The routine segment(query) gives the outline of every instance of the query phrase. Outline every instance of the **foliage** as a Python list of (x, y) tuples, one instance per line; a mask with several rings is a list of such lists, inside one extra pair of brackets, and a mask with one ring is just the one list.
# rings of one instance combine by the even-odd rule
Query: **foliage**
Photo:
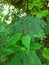
[(22, 37), (22, 42), (24, 46), (28, 49), (30, 48), (30, 43), (31, 37), (28, 35)]
[[(44, 27), (46, 24), (44, 21), (37, 17), (29, 16), (25, 16), (27, 17), (20, 18), (20, 19), (16, 25), (15, 23), (13, 27), (15, 28), (16, 33), (17, 32), (22, 32), (22, 30), (24, 34), (28, 34), (32, 36), (30, 37), (34, 38), (32, 39), (37, 38), (41, 39), (45, 38)], [(40, 33), (39, 31), (40, 29)], [(16, 27), (14, 27), (14, 26), (15, 26)], [(10, 29), (10, 28), (9, 27), (9, 29)]]
[(43, 51), (43, 56), (47, 59), (49, 60), (49, 48), (44, 48)]
[[(28, 33), (29, 31), (32, 32), (33, 30), (31, 31), (29, 30), (29, 28), (32, 29), (29, 27), (29, 25), (32, 27), (31, 24), (33, 24), (34, 27), (34, 24), (36, 22), (36, 17), (32, 17), (31, 15), (30, 17), (26, 16), (26, 18), (25, 17), (24, 18), (20, 18), (20, 20), (19, 19), (17, 23), (15, 23), (14, 25), (12, 24), (10, 25), (9, 27), (6, 27), (4, 26), (5, 30), (8, 30), (8, 31), (6, 31), (2, 33), (1, 38), (3, 36), (3, 33), (5, 33), (5, 35), (8, 35), (3, 37), (5, 37), (5, 40), (4, 41), (2, 41), (4, 43), (5, 46), (4, 47), (2, 47), (2, 44), (0, 48), (0, 55), (2, 59), (2, 56), (3, 56), (3, 59), (5, 57), (6, 60), (1, 62), (6, 62), (7, 61), (8, 64), (8, 60), (6, 59), (6, 56), (10, 56), (12, 54), (14, 55), (13, 57), (13, 61), (11, 56), (11, 62), (9, 61), (9, 65), (17, 64), (17, 63), (21, 64), (21, 65), (24, 64), (24, 65), (26, 64), (26, 65), (29, 64), (29, 65), (31, 64), (32, 65), (33, 64), (33, 65), (36, 65), (37, 64), (37, 65), (42, 65), (40, 59), (38, 57), (36, 58), (36, 54), (35, 57), (34, 56), (35, 53), (32, 53), (32, 50), (34, 50), (34, 48), (31, 49), (30, 47), (30, 44), (32, 39), (31, 38), (32, 38), (32, 36), (31, 35), (29, 35), (29, 33), (26, 34), (25, 32), (25, 29), (26, 29), (26, 31), (29, 30)], [(41, 32), (43, 27), (42, 26), (44, 26), (46, 24), (44, 23), (45, 22), (37, 18), (39, 22), (41, 21), (41, 23), (38, 23), (39, 27), (41, 26)], [(10, 29), (12, 27), (12, 29), (10, 30), (10, 35), (13, 29), (14, 29), (15, 31), (12, 32), (15, 32), (14, 34), (12, 34), (12, 36), (8, 38), (9, 35), (8, 34), (9, 32), (8, 28)], [(24, 26), (24, 24), (26, 25), (27, 22), (29, 25), (28, 26)], [(39, 48), (36, 49), (40, 49), (41, 48), (41, 45), (39, 44), (38, 45), (40, 46)], [(25, 57), (23, 58), (23, 55), (26, 56), (26, 60), (25, 60)], [(11, 25), (15, 26), (16, 25), (16, 27), (13, 28)], [(18, 57), (19, 59), (18, 58), (16, 63), (16, 58)], [(38, 60), (38, 62), (36, 62), (36, 60), (35, 59), (37, 59)], [(20, 24), (23, 24), (21, 25), (22, 27), (19, 27), (20, 26)], [(22, 53), (22, 58), (21, 58), (21, 53)], [(29, 60), (27, 60), (29, 57), (30, 61)], [(18, 55), (15, 55), (16, 54), (18, 53)], [(31, 24), (29, 24), (29, 21)], [(40, 24), (43, 23), (43, 25)], [(37, 38), (40, 38), (37, 36)], [(3, 40), (4, 38), (0, 40)], [(20, 57), (19, 57), (19, 54), (20, 54)], [(33, 23), (31, 23), (33, 21)], [(27, 53), (27, 55), (25, 53)], [(35, 59), (33, 59), (34, 57)], [(37, 63), (35, 64), (35, 62)], [(29, 27), (29, 28), (26, 27)], [(23, 30), (24, 30), (24, 33)], [(34, 34), (31, 34), (34, 35)], [(42, 35), (45, 36), (45, 35)], [(33, 37), (33, 38), (36, 39)], [(28, 19), (30, 19), (28, 20)], [(21, 21), (21, 20), (23, 20)], [(26, 22), (24, 23), (24, 22)], [(24, 27), (22, 28), (22, 27)], [(37, 27), (35, 29), (36, 29)], [(15, 29), (16, 28), (16, 30)], [(17, 32), (19, 32), (17, 33)], [(45, 34), (45, 33), (43, 32)], [(4, 42), (5, 41), (5, 43)], [(35, 44), (37, 44), (35, 43)], [(34, 46), (36, 46), (34, 45)], [(30, 56), (32, 56), (30, 57)], [(21, 59), (23, 59), (21, 60)], [(24, 60), (22, 61), (22, 60)], [(19, 62), (19, 61), (21, 61)], [(27, 63), (26, 62), (27, 61)], [(37, 25), (37, 24), (36, 24)], [(23, 26), (22, 25), (23, 25)], [(3, 26), (2, 26), (3, 27)], [(10, 26), (11, 26), (11, 27)], [(10, 27), (10, 28), (9, 27)], [(3, 29), (3, 28), (2, 28)], [(18, 30), (17, 29), (18, 29)], [(2, 31), (2, 30), (1, 30)], [(17, 30), (17, 31), (16, 31)], [(44, 31), (44, 30), (43, 30)], [(35, 33), (36, 34), (36, 33)], [(39, 34), (40, 35), (40, 34)], [(34, 43), (34, 42), (33, 43)], [(24, 53), (24, 54), (23, 53)], [(29, 54), (29, 55), (28, 55)], [(30, 55), (31, 54), (31, 55)], [(8, 57), (7, 57), (8, 58)], [(33, 60), (34, 60), (34, 61)]]
[[(0, 0), (0, 65), (49, 65), (49, 11), (48, 0)], [(8, 10), (7, 13), (4, 14), (5, 9)], [(8, 7), (8, 9), (5, 8)], [(26, 15), (23, 14), (26, 13)], [(10, 20), (10, 24), (9, 22)], [(8, 25), (7, 23), (8, 21)]]

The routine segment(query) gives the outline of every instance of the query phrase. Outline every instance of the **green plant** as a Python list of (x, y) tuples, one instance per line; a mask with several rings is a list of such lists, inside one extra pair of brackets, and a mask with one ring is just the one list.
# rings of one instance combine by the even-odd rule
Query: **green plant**
[[(3, 65), (4, 65), (5, 62), (5, 65), (8, 64), (6, 65), (11, 65), (15, 64), (16, 65), (21, 65), (19, 64), (24, 65), (28, 65), (26, 64), (31, 65), (37, 65), (35, 64), (39, 65), (43, 65), (42, 64), (40, 60), (36, 54), (35, 52), (32, 52), (39, 49), (43, 46), (39, 44), (41, 43), (36, 43), (35, 38), (41, 39), (45, 38), (45, 34), (43, 29), (45, 24), (45, 22), (37, 17), (29, 16), (25, 16), (27, 17), (20, 18), (17, 23), (12, 24), (7, 27), (6, 26), (2, 26), (3, 24), (0, 26), (3, 28), (0, 28), (1, 32), (0, 34), (2, 38), (2, 35), (3, 37), (4, 38), (0, 40), (3, 42), (0, 42), (1, 43), (5, 44), (4, 45), (4, 48), (1, 44), (0, 50), (0, 54), (1, 58), (2, 58), (1, 63), (3, 63)], [(11, 35), (10, 37), (11, 33), (13, 33), (12, 36)], [(4, 33), (5, 36), (3, 36), (3, 33)], [(2, 33), (2, 31), (6, 31), (4, 32)], [(5, 57), (5, 61), (3, 60)], [(38, 28), (39, 25), (39, 30)], [(37, 44), (37, 49), (36, 47)], [(40, 29), (40, 33), (39, 31)], [(32, 44), (31, 42), (32, 40)], [(10, 56), (10, 60), (9, 58)], [(37, 62), (36, 60), (37, 58)], [(28, 60), (29, 59), (31, 60)]]
[[(49, 47), (48, 49), (49, 45), (49, 41), (47, 45), (47, 46), (44, 44), (47, 42), (45, 42), (47, 39), (46, 34), (48, 33), (49, 35), (49, 23), (48, 23), (44, 21), (49, 21), (49, 13), (47, 5), (46, 6), (47, 0), (21, 0), (23, 1), (19, 0), (10, 0), (12, 1), (6, 0), (0, 0), (1, 5), (0, 10), (0, 65), (49, 65), (49, 55), (48, 57), (49, 51)], [(7, 14), (3, 14), (4, 8), (5, 3), (8, 7), (8, 12)], [(20, 16), (24, 11), (26, 14), (26, 16), (22, 17)], [(11, 16), (11, 21), (10, 19), (11, 23), (9, 24), (7, 24), (7, 20), (9, 23), (9, 19)], [(11, 3), (14, 7), (14, 9), (13, 7), (11, 11), (10, 7), (11, 8)], [(46, 19), (46, 20), (44, 19), (45, 17)], [(45, 45), (46, 47), (45, 49)], [(45, 20), (42, 20), (43, 19)]]
[[(29, 16), (25, 16), (27, 17), (19, 18), (21, 19), (17, 22), (18, 23), (13, 25), (15, 26), (13, 26), (15, 31), (18, 32), (23, 32), (25, 34), (29, 34), (33, 39), (36, 38), (42, 39), (45, 38), (44, 27), (46, 24), (44, 21), (37, 17)], [(9, 26), (8, 28), (10, 29)], [(39, 32), (39, 30), (40, 30), (40, 31)], [(11, 32), (12, 32), (12, 31), (11, 30)]]

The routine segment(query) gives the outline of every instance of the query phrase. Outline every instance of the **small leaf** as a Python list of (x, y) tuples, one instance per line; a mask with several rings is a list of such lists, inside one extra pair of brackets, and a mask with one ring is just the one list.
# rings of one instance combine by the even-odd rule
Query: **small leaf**
[(28, 49), (30, 48), (30, 43), (31, 39), (30, 35), (27, 35), (22, 37), (22, 42), (24, 46)]
[(31, 49), (38, 50), (43, 46), (39, 43), (32, 43), (31, 45)]
[(44, 10), (40, 12), (36, 15), (39, 16), (41, 18), (43, 16), (47, 16), (48, 14), (48, 10)]
[(30, 11), (33, 7), (33, 4), (31, 3), (30, 4), (29, 2), (28, 7)]
[(49, 48), (44, 48), (43, 53), (42, 53), (45, 58), (49, 60)]

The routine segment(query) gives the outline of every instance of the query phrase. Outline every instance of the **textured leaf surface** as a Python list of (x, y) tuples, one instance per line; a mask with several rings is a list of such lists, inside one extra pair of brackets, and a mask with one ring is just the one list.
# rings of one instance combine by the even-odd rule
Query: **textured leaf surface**
[(12, 45), (14, 46), (12, 46), (8, 48), (0, 48), (0, 55), (2, 56), (6, 56), (14, 53), (19, 50), (20, 50), (20, 47), (16, 46)]
[(36, 54), (28, 52), (20, 52), (16, 54), (16, 55), (12, 60), (9, 65), (42, 65), (39, 58), (38, 58)]
[(17, 22), (19, 23), (15, 24), (15, 28), (17, 29), (14, 29), (18, 32), (22, 31), (26, 32), (25, 31), (32, 36), (32, 40), (35, 36), (33, 35), (37, 35), (37, 38), (41, 39), (45, 38), (45, 34), (43, 29), (46, 23), (44, 21), (37, 17), (29, 16), (27, 16), (22, 18)]
[(32, 43), (31, 45), (31, 49), (36, 50), (38, 50), (43, 46), (39, 43)]
[(12, 36), (8, 42), (8, 43), (7, 47), (8, 46), (15, 44), (19, 39), (20, 41), (20, 38), (22, 34), (23, 33), (16, 33), (16, 34)]
[(9, 55), (12, 54), (13, 51), (9, 49), (5, 48), (1, 48), (3, 49), (0, 49), (0, 55), (3, 56)]
[(22, 42), (24, 46), (28, 49), (30, 48), (30, 43), (31, 39), (30, 35), (26, 35), (22, 37)]

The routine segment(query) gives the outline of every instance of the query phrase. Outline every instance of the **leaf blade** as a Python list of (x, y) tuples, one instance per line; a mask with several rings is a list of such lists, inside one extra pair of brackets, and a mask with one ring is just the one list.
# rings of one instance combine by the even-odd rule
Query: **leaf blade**
[(22, 39), (22, 43), (28, 50), (30, 47), (30, 43), (31, 39), (30, 35), (25, 35), (27, 36), (23, 36)]

